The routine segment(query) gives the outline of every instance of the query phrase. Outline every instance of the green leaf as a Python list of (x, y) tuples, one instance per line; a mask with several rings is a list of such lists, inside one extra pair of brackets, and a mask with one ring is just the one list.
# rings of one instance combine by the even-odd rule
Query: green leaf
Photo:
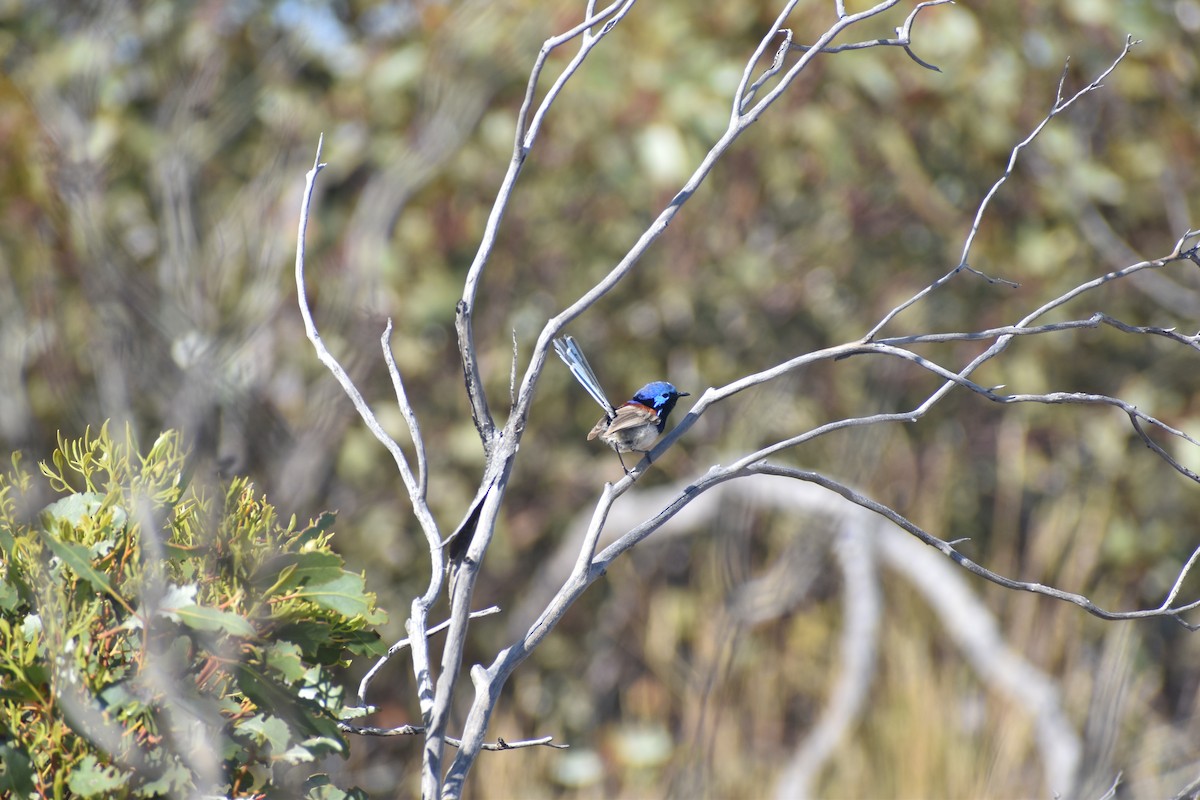
[(68, 788), (76, 795), (82, 797), (89, 797), (111, 793), (128, 781), (129, 775), (120, 771), (115, 766), (100, 766), (95, 756), (89, 755), (72, 770), (68, 783)]
[(16, 609), (20, 601), (20, 596), (16, 587), (5, 580), (0, 580), (0, 610), (7, 611), (12, 611)]
[(374, 713), (379, 709), (375, 706), (344, 706), (337, 712), (337, 718), (342, 721), (348, 721), (363, 718), (370, 714)]
[(280, 754), (284, 752), (292, 738), (290, 729), (284, 721), (278, 717), (259, 714), (241, 722), (238, 726), (240, 732), (252, 735), (255, 740), (269, 745), (273, 753)]
[(328, 737), (341, 744), (340, 733), (334, 720), (330, 719), (316, 703), (304, 699), (251, 666), (242, 663), (233, 670), (239, 689), (260, 709), (268, 709), (307, 737)]
[[(63, 522), (74, 528), (80, 527), (85, 518), (95, 516), (104, 509), (105, 495), (94, 492), (82, 492), (70, 495), (50, 504), (43, 509), (42, 513), (57, 521)], [(128, 516), (124, 508), (115, 505), (111, 507), (113, 529), (120, 531), (125, 528)]]
[(368, 796), (363, 790), (356, 787), (349, 790), (343, 790), (337, 787), (326, 773), (318, 773), (309, 777), (303, 785), (307, 793), (303, 796), (309, 800), (368, 800)]
[[(295, 778), (308, 774), (330, 753), (346, 754), (348, 744), (336, 718), (345, 701), (345, 688), (322, 668), (344, 662), (363, 642), (378, 640), (363, 618), (380, 615), (361, 578), (348, 573), (343, 558), (328, 548), (334, 516), (323, 515), (304, 529), (278, 523), (276, 510), (244, 480), (226, 493), (222, 518), (207, 513), (204, 496), (177, 488), (184, 457), (157, 445), (149, 456), (138, 456), (131, 433), (125, 446), (107, 440), (61, 441), (52, 467), (42, 469), (61, 499), (46, 507), (34, 526), (13, 523), (12, 480), (0, 477), (0, 653), (9, 682), (0, 681), (0, 731), (20, 731), (21, 739), (0, 735), (0, 797), (29, 797), (42, 788), (48, 796), (145, 798), (186, 795), (194, 780), (178, 747), (204, 731), (224, 763), (230, 785), (269, 796), (297, 796)], [(55, 731), (62, 713), (30, 716), (28, 708), (47, 708), (55, 657), (67, 657), (48, 649), (41, 623), (53, 609), (55, 626), (71, 633), (70, 677), (87, 681), (109, 719), (146, 743), (144, 769), (132, 770), (86, 740), (67, 752)], [(138, 692), (132, 679), (152, 637), (157, 660), (187, 705), (203, 712), (182, 721), (163, 714), (160, 694)], [(148, 512), (166, 525), (165, 570), (149, 569), (140, 533), (122, 497), (144, 497)], [(152, 607), (131, 608), (149, 580), (162, 589)], [(47, 582), (56, 602), (30, 610), (29, 602)], [(263, 609), (270, 616), (270, 637), (246, 609)], [(46, 787), (33, 766), (57, 758)], [(131, 598), (116, 615), (108, 605), (118, 592)], [(303, 635), (295, 642), (284, 635), (289, 627)], [(209, 677), (203, 682), (179, 679), (201, 673)], [(174, 623), (150, 626), (151, 618), (166, 618)]]
[(323, 607), (349, 617), (362, 617), (371, 624), (379, 624), (386, 620), (386, 615), (374, 607), (374, 596), (365, 592), (365, 580), (360, 576), (344, 571), (337, 579), (319, 585), (302, 588), (296, 594), (299, 598), (309, 600)]
[(45, 541), (56, 556), (81, 578), (87, 581), (96, 591), (107, 593), (128, 609), (128, 605), (123, 597), (115, 591), (104, 574), (93, 567), (89, 550), (86, 546), (65, 542), (47, 529), (43, 529), (41, 533)]
[(0, 777), (0, 792), (15, 797), (23, 796), (27, 797), (34, 796), (35, 790), (32, 765), (27, 753), (8, 744), (0, 745), (0, 763), (3, 767)]
[(118, 714), (124, 711), (126, 707), (135, 708), (143, 707), (145, 705), (142, 699), (131, 693), (124, 682), (113, 684), (105, 688), (98, 693), (98, 697), (109, 714)]
[(347, 750), (346, 745), (337, 735), (338, 730), (332, 720), (323, 720), (332, 727), (333, 735), (312, 737), (302, 742), (301, 746), (312, 754), (316, 758), (322, 758), (331, 754), (345, 754)]
[(329, 531), (336, 520), (336, 513), (327, 511), (321, 513), (316, 520), (300, 532), (298, 539), (298, 544), (303, 545), (318, 538)]
[(282, 674), (285, 679), (291, 682), (299, 681), (305, 676), (306, 668), (302, 661), (300, 647), (294, 643), (286, 641), (277, 641), (272, 644), (267, 652), (267, 660), (268, 666)]
[[(366, 656), (380, 656), (387, 652), (388, 646), (375, 630), (359, 630), (355, 631), (342, 632), (339, 637), (339, 642), (346, 650), (355, 655)], [(381, 611), (377, 612), (382, 614), (386, 617), (386, 612)]]
[(315, 761), (316, 757), (314, 753), (305, 747), (298, 745), (289, 749), (281, 754), (282, 760), (290, 764), (295, 764)]
[(42, 633), (43, 627), (40, 615), (36, 614), (27, 614), (22, 621), (21, 630), (22, 639), (26, 642), (34, 641)]
[[(343, 560), (337, 554), (325, 552), (310, 552), (306, 553), (287, 553), (278, 555), (269, 559), (257, 570), (250, 582), (257, 587), (275, 587), (276, 591), (286, 591), (302, 585), (324, 583), (336, 580), (343, 572)], [(287, 575), (283, 574), (290, 569)]]
[(234, 636), (251, 637), (255, 635), (254, 629), (246, 619), (240, 615), (235, 613), (198, 605), (193, 605), (171, 609), (170, 613), (178, 618), (182, 623), (195, 630), (214, 631), (222, 631)]
[(281, 626), (275, 630), (273, 635), (282, 640), (294, 643), (300, 647), (304, 659), (310, 662), (327, 663), (328, 651), (333, 651), (332, 658), (338, 661), (339, 655), (334, 628), (325, 622), (314, 620), (299, 620)]
[(137, 790), (136, 794), (141, 797), (154, 798), (174, 796), (187, 796), (185, 790), (192, 787), (193, 777), (183, 764), (174, 759), (156, 780), (146, 782)]
[(43, 509), (42, 513), (48, 515), (53, 519), (64, 522), (73, 527), (78, 527), (85, 517), (93, 516), (103, 507), (104, 495), (93, 492), (80, 492), (68, 496), (51, 503)]

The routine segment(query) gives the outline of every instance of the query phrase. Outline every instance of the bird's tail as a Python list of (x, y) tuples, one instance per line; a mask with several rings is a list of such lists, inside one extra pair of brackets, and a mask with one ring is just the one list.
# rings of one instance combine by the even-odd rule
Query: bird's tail
[(615, 410), (606, 397), (590, 365), (573, 337), (569, 336), (564, 336), (554, 340), (553, 344), (557, 353), (566, 364), (579, 382), (585, 389), (601, 406), (611, 420), (615, 415)]

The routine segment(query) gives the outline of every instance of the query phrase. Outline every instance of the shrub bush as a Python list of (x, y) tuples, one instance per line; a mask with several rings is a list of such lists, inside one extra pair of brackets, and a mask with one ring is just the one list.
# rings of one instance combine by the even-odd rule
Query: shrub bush
[(337, 721), (354, 715), (331, 671), (353, 655), (377, 654), (383, 649), (373, 628), (385, 619), (365, 585), (330, 548), (332, 515), (326, 514), (305, 526), (279, 523), (275, 509), (243, 478), (230, 482), (218, 514), (202, 490), (189, 486), (186, 454), (176, 431), (163, 433), (144, 456), (139, 454), (128, 430), (123, 442), (112, 439), (106, 425), (95, 435), (60, 443), (49, 462), (40, 463), (40, 476), (60, 498), (29, 519), (22, 511), (39, 488), (17, 454), (7, 476), (0, 477), (0, 686), (0, 793), (57, 797), (194, 795), (347, 797), (362, 793), (337, 789), (326, 776), (312, 773), (319, 758), (348, 751)]

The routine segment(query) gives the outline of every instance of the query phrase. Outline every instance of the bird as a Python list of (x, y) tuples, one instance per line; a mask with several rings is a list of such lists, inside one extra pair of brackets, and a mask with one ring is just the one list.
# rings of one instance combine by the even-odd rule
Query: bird
[(616, 452), (626, 475), (631, 474), (621, 455), (627, 452), (648, 452), (664, 430), (668, 416), (680, 397), (691, 396), (665, 381), (655, 381), (647, 384), (637, 391), (630, 400), (616, 408), (609, 402), (584, 354), (573, 337), (563, 336), (553, 341), (557, 353), (590, 396), (604, 409), (605, 416), (598, 421), (586, 437), (589, 441), (598, 438)]

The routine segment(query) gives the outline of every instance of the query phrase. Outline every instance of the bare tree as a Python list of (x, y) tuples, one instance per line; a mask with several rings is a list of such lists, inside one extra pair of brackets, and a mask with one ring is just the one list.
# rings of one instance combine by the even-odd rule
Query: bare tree
[[(370, 430), (392, 454), (427, 542), (431, 566), (426, 590), (412, 601), (405, 640), (396, 643), (383, 661), (406, 647), (410, 650), (422, 717), (420, 724), (391, 729), (345, 726), (360, 734), (424, 736), (422, 796), (458, 797), (480, 751), (552, 744), (549, 736), (517, 742), (484, 743), (488, 724), (507, 679), (559, 623), (573, 603), (620, 557), (711, 491), (735, 481), (768, 476), (833, 492), (842, 510), (861, 509), (879, 524), (886, 522), (936, 550), (968, 572), (1000, 586), (1070, 602), (1105, 620), (1168, 617), (1194, 630), (1183, 615), (1200, 604), (1180, 598), (1183, 582), (1200, 553), (1197, 547), (1158, 606), (1139, 610), (1108, 610), (1079, 593), (1005, 576), (976, 563), (961, 549), (967, 538), (943, 538), (921, 528), (905, 515), (824, 474), (780, 463), (776, 458), (822, 436), (851, 428), (915, 422), (934, 411), (951, 392), (966, 390), (999, 405), (1026, 403), (1108, 406), (1121, 411), (1146, 447), (1189, 481), (1200, 479), (1168, 451), (1164, 438), (1200, 447), (1200, 442), (1118, 396), (1064, 391), (1014, 395), (972, 379), (981, 366), (1003, 355), (1017, 337), (1048, 337), (1084, 328), (1110, 327), (1130, 337), (1157, 337), (1172, 346), (1200, 350), (1200, 337), (1165, 328), (1129, 325), (1101, 311), (1066, 321), (1051, 316), (1088, 292), (1140, 273), (1200, 262), (1196, 229), (1182, 230), (1172, 250), (1157, 258), (1130, 262), (1047, 299), (1007, 325), (974, 331), (891, 333), (907, 310), (965, 280), (979, 280), (1003, 290), (1012, 281), (987, 275), (971, 265), (976, 238), (992, 202), (1011, 175), (1028, 145), (1057, 117), (1098, 89), (1137, 43), (1131, 37), (1109, 66), (1080, 90), (1068, 93), (1065, 67), (1048, 114), (1011, 151), (1007, 166), (979, 203), (956, 264), (936, 280), (892, 308), (855, 340), (794, 356), (773, 366), (704, 391), (685, 418), (623, 479), (603, 486), (569, 570), (523, 631), (488, 664), (474, 664), (469, 671), (473, 696), (463, 732), (455, 738), (448, 728), (471, 620), (497, 609), (471, 610), (477, 576), (491, 544), (550, 345), (563, 330), (630, 274), (738, 138), (821, 56), (879, 47), (901, 47), (918, 66), (936, 70), (913, 52), (912, 30), (921, 12), (950, 0), (919, 2), (895, 28), (895, 37), (834, 44), (859, 23), (896, 12), (899, 0), (886, 0), (855, 14), (835, 0), (833, 22), (812, 44), (798, 44), (788, 22), (798, 0), (786, 1), (748, 59), (731, 99), (728, 125), (683, 185), (607, 275), (544, 324), (518, 381), (520, 354), (515, 344), (508, 414), (503, 423), (495, 417), (496, 398), (487, 396), (477, 354), (473, 321), (478, 293), (515, 185), (556, 99), (595, 48), (632, 16), (635, 0), (617, 0), (601, 8), (589, 0), (581, 23), (544, 43), (533, 67), (519, 114), (511, 162), (496, 198), (457, 307), (458, 346), (473, 420), (485, 452), (485, 468), (478, 492), (455, 532), (440, 530), (429, 508), (426, 444), (390, 348), (391, 322), (381, 337), (383, 353), (411, 440), (407, 449), (385, 433), (365, 399), (321, 339), (305, 298), (304, 239), (315, 182), (321, 170), (320, 145), (303, 194), (295, 274), (306, 331), (320, 359), (334, 373)], [(849, 417), (801, 431), (740, 454), (675, 488), (653, 509), (619, 533), (603, 540), (616, 500), (630, 490), (654, 461), (690, 430), (709, 409), (751, 387), (766, 384), (815, 364), (874, 355), (903, 362), (938, 377), (940, 385), (915, 407)], [(942, 364), (916, 352), (921, 344), (977, 341), (983, 349), (961, 364)], [(1078, 752), (1069, 748), (1055, 757), (1049, 789), (1069, 794)], [(824, 745), (814, 741), (813, 749), (799, 754), (784, 786), (806, 786)], [(575, 43), (579, 50), (538, 98), (552, 54)], [(431, 609), (449, 586), (450, 620), (431, 625)], [(440, 658), (430, 650), (429, 635), (447, 628)], [(851, 549), (842, 555), (847, 565), (864, 564), (861, 551)], [(367, 706), (366, 691), (382, 662), (361, 682), (360, 701)], [(976, 652), (996, 652), (990, 643), (975, 639)], [(446, 743), (458, 749), (447, 767)]]

